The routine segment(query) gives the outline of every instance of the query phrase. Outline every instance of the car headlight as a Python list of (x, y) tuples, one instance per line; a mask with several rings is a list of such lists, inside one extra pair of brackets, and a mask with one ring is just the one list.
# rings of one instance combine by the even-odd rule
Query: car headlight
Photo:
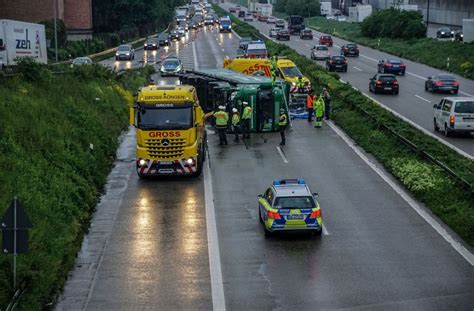
[(131, 55), (129, 54), (131, 53), (126, 53), (127, 56)]
[(441, 32), (441, 34), (445, 34), (445, 32)]
[(153, 45), (154, 46), (156, 46), (155, 42)]
[(229, 25), (229, 29), (233, 28), (231, 27), (233, 26)]
[(161, 72), (165, 72), (165, 68), (164, 67), (160, 67), (160, 70)]
[(115, 55), (118, 56), (119, 56), (119, 53), (117, 51)]

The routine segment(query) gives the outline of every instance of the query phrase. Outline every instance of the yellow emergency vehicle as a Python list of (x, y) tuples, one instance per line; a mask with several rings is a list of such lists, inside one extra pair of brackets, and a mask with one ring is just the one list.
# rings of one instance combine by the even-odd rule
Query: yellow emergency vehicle
[[(236, 59), (224, 58), (224, 68), (249, 75), (262, 74), (268, 77), (271, 77), (271, 61), (267, 58), (234, 58)], [(310, 80), (304, 76), (295, 64), (295, 63), (288, 59), (280, 56), (277, 62), (277, 73), (280, 78), (288, 82), (291, 86), (290, 91), (293, 92), (297, 91), (298, 78), (302, 76), (306, 88), (310, 87)]]
[(204, 114), (198, 100), (195, 88), (187, 85), (165, 86), (159, 86), (151, 85), (140, 89), (136, 97), (136, 103), (130, 112), (130, 123), (136, 127), (137, 148), (136, 155), (136, 166), (139, 177), (163, 175), (186, 175), (197, 176), (201, 174), (206, 151), (206, 136), (204, 128)]

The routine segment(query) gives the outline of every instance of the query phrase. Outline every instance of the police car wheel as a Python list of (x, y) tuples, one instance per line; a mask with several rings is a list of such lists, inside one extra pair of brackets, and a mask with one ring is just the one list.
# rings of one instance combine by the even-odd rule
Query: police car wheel
[(258, 210), (258, 214), (259, 222), (263, 224), (264, 222), (262, 217), (261, 214), (260, 210)]
[(316, 237), (320, 237), (322, 234), (322, 230), (314, 230), (312, 233), (313, 236)]
[(265, 226), (263, 224), (264, 234), (266, 238), (268, 238), (272, 237), (273, 233), (272, 232), (267, 230)]

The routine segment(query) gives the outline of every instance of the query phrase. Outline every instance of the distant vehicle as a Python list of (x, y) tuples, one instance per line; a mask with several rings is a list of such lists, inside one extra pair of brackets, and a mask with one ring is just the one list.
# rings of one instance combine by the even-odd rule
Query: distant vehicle
[(324, 59), (328, 59), (330, 58), (330, 54), (329, 49), (326, 45), (316, 45), (318, 46), (314, 46), (311, 50), (311, 59), (315, 60)]
[(383, 59), (378, 62), (378, 73), (388, 73), (399, 74), (403, 76), (405, 75), (406, 67), (406, 65), (400, 60), (393, 59), (389, 59), (383, 60)]
[(45, 26), (41, 24), (28, 23), (10, 20), (0, 20), (0, 69), (16, 64), (16, 60), (20, 58), (32, 58), (37, 62), (47, 64), (47, 52)]
[(331, 2), (320, 2), (320, 14), (321, 16), (325, 16), (330, 15), (332, 10), (332, 6)]
[(169, 39), (168, 34), (164, 33), (160, 33), (158, 36), (158, 44), (161, 46), (169, 46)]
[(463, 42), (463, 32), (460, 30), (455, 32), (454, 38), (456, 41), (460, 41)]
[(248, 43), (246, 50), (246, 56), (252, 58), (267, 58), (268, 56), (268, 52), (266, 46), (263, 42), (259, 41), (256, 42), (254, 41)]
[(280, 29), (277, 33), (276, 38), (278, 40), (285, 40), (289, 41), (290, 39), (290, 35), (289, 31), (284, 29)]
[(253, 21), (254, 19), (252, 14), (247, 13), (246, 15), (245, 13), (244, 21)]
[(277, 36), (277, 33), (281, 30), (278, 28), (271, 28), (269, 32), (269, 36), (273, 38)]
[(285, 21), (281, 19), (280, 19), (275, 22), (275, 26), (278, 28), (285, 28)]
[(341, 46), (340, 54), (344, 56), (351, 56), (358, 57), (359, 55), (359, 49), (357, 45), (355, 44), (349, 44)]
[(187, 33), (189, 31), (190, 27), (189, 26), (189, 22), (186, 22), (183, 26), (184, 29)]
[(439, 27), (436, 33), (437, 38), (453, 38), (454, 36), (454, 30), (452, 30), (448, 27)]
[(259, 219), (263, 226), (266, 237), (270, 237), (275, 231), (299, 231), (303, 230), (308, 231), (317, 236), (321, 235), (323, 222), (320, 206), (316, 199), (317, 193), (312, 193), (303, 179), (284, 179), (280, 180), (275, 180), (272, 185), (262, 194), (258, 195), (258, 209)]
[(470, 97), (444, 97), (439, 104), (434, 104), (434, 131), (444, 130), (444, 135), (448, 137), (457, 132), (464, 133), (474, 133), (474, 98)]
[(329, 35), (321, 35), (319, 39), (319, 44), (322, 45), (326, 45), (330, 47), (334, 46), (333, 45), (333, 40), (331, 36)]
[(88, 57), (77, 57), (79, 58), (75, 58), (71, 63), (71, 67), (84, 65), (91, 64), (93, 63), (92, 59)]
[(263, 22), (267, 22), (268, 18), (268, 16), (261, 14), (260, 13), (257, 17), (257, 20)]
[(166, 58), (161, 62), (160, 72), (162, 76), (169, 75), (174, 75), (179, 73), (183, 71), (183, 66), (181, 61), (178, 57), (174, 56), (170, 56)]
[(298, 34), (302, 31), (301, 30), (305, 29), (304, 20), (302, 16), (296, 15), (291, 15), (287, 18), (288, 28), (290, 34)]
[[(237, 11), (237, 7), (231, 7), (230, 9), (229, 7), (229, 12), (234, 13), (238, 12)], [(239, 8), (240, 10), (240, 7)]]
[(238, 17), (241, 18), (245, 17), (246, 13), (244, 10), (240, 10), (238, 13)]
[(206, 16), (204, 20), (204, 25), (206, 25), (204, 26), (213, 25), (215, 21), (214, 20), (212, 16)]
[(231, 19), (227, 17), (224, 17), (220, 19), (219, 32), (231, 32), (232, 28), (232, 24)]
[(303, 29), (300, 33), (300, 39), (307, 39), (312, 40), (313, 38), (313, 34), (311, 29), (305, 28), (307, 29)]
[(119, 61), (120, 60), (133, 60), (134, 58), (134, 50), (132, 46), (133, 45), (125, 44), (124, 45), (120, 45), (116, 50), (115, 59)]
[(149, 38), (145, 41), (144, 46), (144, 50), (158, 50), (159, 48), (159, 46), (157, 38)]
[(434, 92), (432, 93), (439, 92), (450, 92), (457, 95), (459, 88), (460, 84), (454, 76), (446, 74), (439, 74), (435, 75), (429, 76), (425, 82), (425, 91)]
[(328, 20), (336, 20), (336, 16), (332, 15), (327, 15), (324, 17)]
[(247, 48), (247, 46), (252, 40), (252, 38), (250, 37), (242, 37), (239, 41), (239, 49), (244, 50), (248, 49)]
[(336, 9), (336, 10), (333, 11), (333, 15), (336, 16), (341, 16), (342, 14), (342, 12), (341, 11)]
[(187, 20), (187, 16), (185, 15), (180, 15), (176, 16), (176, 22), (178, 25), (186, 22)]
[(375, 93), (373, 94), (382, 93), (390, 93), (394, 95), (398, 95), (399, 91), (399, 84), (397, 79), (395, 75), (391, 74), (376, 74), (370, 79), (369, 86), (369, 91)]
[(185, 27), (181, 26), (180, 26), (176, 28), (176, 31), (179, 33), (181, 37), (185, 36), (186, 31)]
[(348, 64), (348, 63), (344, 56), (333, 56), (326, 59), (326, 69), (329, 71), (338, 71), (347, 72)]
[(213, 17), (216, 24), (217, 22), (217, 25), (220, 21), (220, 19), (218, 15), (217, 14), (213, 14)]
[(272, 17), (268, 17), (266, 22), (268, 23), (266, 24), (275, 24), (276, 22), (276, 18)]
[(178, 31), (174, 30), (170, 32), (169, 37), (170, 41), (177, 40), (181, 39), (180, 38), (180, 35)]

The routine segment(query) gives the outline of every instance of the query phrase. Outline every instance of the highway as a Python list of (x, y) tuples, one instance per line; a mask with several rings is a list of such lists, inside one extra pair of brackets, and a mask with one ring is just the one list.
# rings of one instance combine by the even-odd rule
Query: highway
[[(399, 96), (370, 93), (368, 89), (369, 79), (377, 73), (377, 64), (380, 59), (399, 58), (364, 46), (359, 46), (360, 54), (359, 58), (348, 57), (348, 73), (339, 72), (341, 79), (349, 83), (377, 102), (409, 120), (429, 133), (452, 146), (470, 158), (474, 160), (474, 135), (458, 135), (446, 138), (441, 132), (435, 132), (433, 128), (433, 105), (438, 103), (444, 96), (454, 96), (450, 94), (429, 93), (424, 90), (424, 82), (428, 76), (441, 72), (440, 70), (405, 59), (402, 59), (407, 66), (407, 74), (398, 78), (400, 85), (400, 91)], [(299, 53), (309, 57), (313, 46), (318, 44), (317, 38), (323, 34), (313, 30), (314, 40), (302, 40), (297, 36), (291, 36), (291, 41), (280, 41), (279, 43), (289, 45)], [(459, 96), (467, 96), (474, 97), (474, 81), (455, 75), (460, 83)], [(334, 45), (330, 50), (331, 55), (339, 55), (340, 46), (351, 42), (333, 37)], [(272, 25), (256, 21), (248, 22), (264, 34), (268, 35)], [(234, 5), (226, 2), (222, 7), (228, 9)], [(324, 67), (326, 62), (318, 59), (317, 63)]]
[[(209, 155), (203, 176), (196, 178), (166, 178), (140, 181), (135, 173), (133, 129), (123, 137), (116, 164), (108, 180), (107, 191), (99, 204), (75, 267), (56, 306), (56, 310), (140, 310), (144, 309), (177, 310), (318, 310), (330, 309), (401, 310), (472, 310), (474, 306), (474, 272), (471, 249), (461, 251), (433, 228), (440, 225), (430, 216), (427, 221), (419, 215), (427, 212), (402, 191), (391, 178), (386, 176), (373, 159), (368, 159), (331, 123), (325, 123), (322, 129), (316, 130), (305, 121), (295, 121), (293, 130), (287, 134), (287, 146), (279, 149), (279, 133), (253, 134), (247, 150), (243, 142), (220, 146), (212, 128), (208, 128)], [(323, 237), (317, 238), (301, 235), (281, 235), (266, 239), (258, 219), (257, 198), (276, 178), (304, 178), (314, 192), (319, 192), (325, 227)], [(194, 41), (186, 39), (173, 45), (166, 53), (175, 53), (193, 68), (221, 68), (224, 56), (235, 56), (239, 39), (233, 34), (220, 34), (214, 29), (199, 32)], [(156, 76), (157, 83), (173, 83), (172, 78), (162, 79)], [(140, 62), (136, 61), (119, 66), (140, 66)], [(144, 51), (137, 51), (137, 60), (142, 55)]]

